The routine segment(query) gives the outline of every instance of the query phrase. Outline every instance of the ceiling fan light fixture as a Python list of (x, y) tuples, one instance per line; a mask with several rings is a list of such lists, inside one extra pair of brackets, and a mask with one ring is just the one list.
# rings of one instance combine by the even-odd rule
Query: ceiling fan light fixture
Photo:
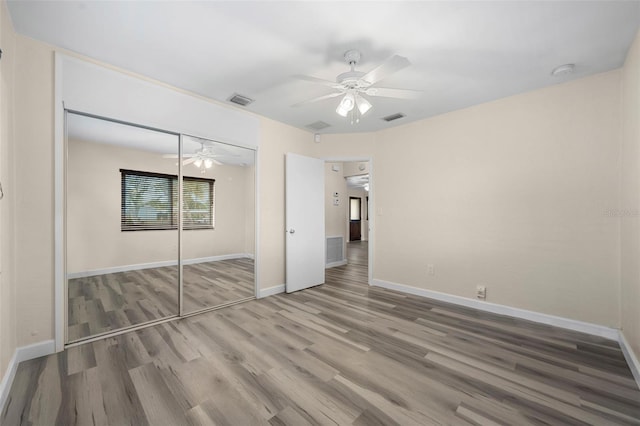
[(208, 169), (212, 167), (213, 163), (214, 162), (210, 159), (205, 159), (204, 161), (205, 169), (206, 167)]
[(193, 164), (194, 164), (194, 166), (198, 168), (201, 167), (202, 163), (202, 159), (196, 159)]
[(366, 99), (360, 95), (356, 95), (356, 99), (355, 97), (357, 107), (360, 113), (360, 115), (364, 115), (365, 114), (372, 108), (372, 104)]
[(355, 101), (353, 93), (347, 93), (341, 101), (336, 110), (336, 113), (343, 117), (346, 117), (350, 111), (355, 107)]

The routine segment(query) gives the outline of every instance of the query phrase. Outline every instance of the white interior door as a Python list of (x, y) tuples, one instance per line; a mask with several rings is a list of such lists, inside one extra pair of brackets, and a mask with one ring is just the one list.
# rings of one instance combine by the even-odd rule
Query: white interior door
[(324, 283), (325, 279), (325, 230), (324, 207), (324, 161), (287, 152), (286, 160), (286, 292), (289, 293)]

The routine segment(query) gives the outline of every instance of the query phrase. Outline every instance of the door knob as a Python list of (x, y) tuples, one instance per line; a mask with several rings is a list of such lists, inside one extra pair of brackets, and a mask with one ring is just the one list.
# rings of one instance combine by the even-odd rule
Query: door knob
[(290, 234), (294, 234), (295, 233), (295, 229), (293, 228), (292, 227), (289, 231)]

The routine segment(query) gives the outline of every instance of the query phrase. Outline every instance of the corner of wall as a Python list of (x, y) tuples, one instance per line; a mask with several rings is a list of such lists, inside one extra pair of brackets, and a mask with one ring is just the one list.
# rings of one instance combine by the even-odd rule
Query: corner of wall
[(635, 357), (640, 356), (640, 199), (640, 30), (628, 52), (623, 69), (622, 77), (621, 126), (621, 163), (620, 186), (621, 193), (620, 220), (620, 236), (621, 318), (621, 327), (629, 350), (635, 353)]
[(15, 201), (14, 156), (14, 88), (16, 37), (5, 0), (0, 0), (0, 42), (3, 52), (0, 62), (0, 182), (3, 192), (3, 197), (0, 201), (0, 343), (0, 372), (2, 379), (0, 386), (0, 402), (3, 402), (4, 386), (11, 383), (14, 359), (17, 345), (17, 327), (16, 288), (14, 268), (15, 239), (14, 235), (15, 223)]

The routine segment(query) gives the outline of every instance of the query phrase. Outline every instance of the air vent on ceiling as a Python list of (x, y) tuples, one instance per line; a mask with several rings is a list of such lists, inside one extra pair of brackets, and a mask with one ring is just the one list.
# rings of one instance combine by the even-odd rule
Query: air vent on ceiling
[(250, 103), (254, 102), (254, 100), (245, 96), (234, 93), (228, 100), (228, 101), (244, 107), (245, 106), (249, 105)]
[(330, 124), (327, 123), (322, 121), (316, 121), (316, 122), (306, 125), (305, 127), (309, 128), (316, 131), (321, 130), (325, 128), (330, 127)]
[(392, 121), (405, 117), (405, 114), (401, 113), (396, 113), (384, 117), (382, 118), (383, 120), (388, 122)]

